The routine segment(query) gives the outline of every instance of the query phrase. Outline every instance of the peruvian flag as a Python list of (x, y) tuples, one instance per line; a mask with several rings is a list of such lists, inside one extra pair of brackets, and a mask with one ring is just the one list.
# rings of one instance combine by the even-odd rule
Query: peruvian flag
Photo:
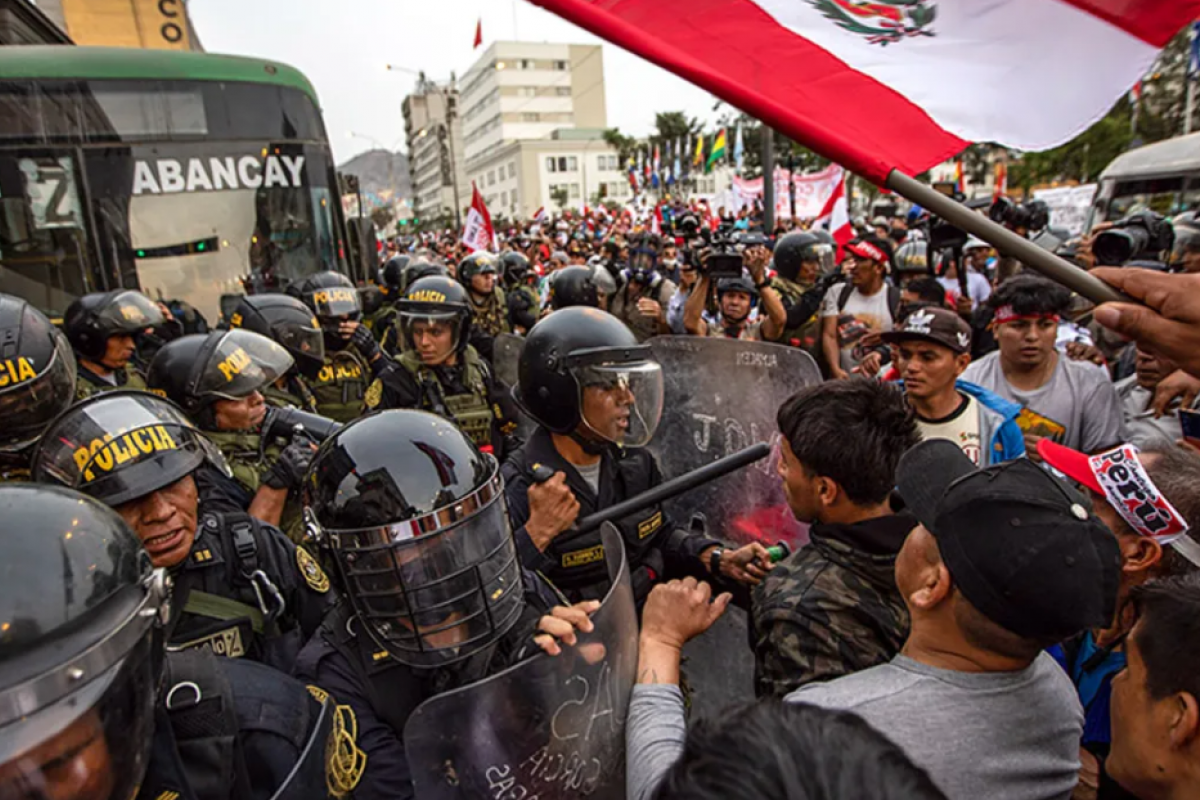
[(697, 84), (835, 162), (881, 185), (893, 168), (913, 176), (961, 152), (972, 141), (992, 141), (1023, 150), (1042, 150), (1067, 142), (1100, 118), (1149, 68), (1173, 35), (1200, 15), (1200, 0), (992, 0), (986, 3), (963, 0), (688, 0), (685, 21), (680, 22), (680, 4), (655, 0), (533, 0), (537, 4)]
[(465, 221), (461, 239), (462, 243), (473, 251), (489, 251), (494, 249), (495, 233), (490, 215), (483, 197), (472, 181), (473, 196), (472, 202)]
[(548, 215), (543, 205), (536, 211), (533, 216), (533, 221), (540, 224), (546, 221)]
[(814, 226), (824, 225), (831, 233), (839, 248), (839, 261), (841, 254), (841, 249), (855, 237), (849, 213), (846, 185), (847, 176), (843, 170), (842, 178), (837, 183), (833, 192), (823, 208), (820, 215), (814, 220)]

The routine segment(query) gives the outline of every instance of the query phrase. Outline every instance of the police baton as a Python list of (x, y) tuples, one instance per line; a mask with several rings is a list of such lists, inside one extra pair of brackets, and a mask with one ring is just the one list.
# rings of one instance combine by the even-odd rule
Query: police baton
[[(738, 470), (768, 456), (772, 450), (767, 443), (758, 443), (685, 474), (666, 481), (642, 493), (580, 519), (562, 536), (573, 537), (599, 528), (603, 523), (615, 520), (684, 493), (692, 489)], [(535, 483), (543, 483), (551, 478), (555, 471), (543, 465), (535, 465), (532, 472)]]

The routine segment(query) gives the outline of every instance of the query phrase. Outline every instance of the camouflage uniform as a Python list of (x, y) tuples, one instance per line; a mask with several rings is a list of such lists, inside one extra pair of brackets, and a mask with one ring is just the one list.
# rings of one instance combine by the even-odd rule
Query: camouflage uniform
[(506, 296), (502, 288), (496, 286), (493, 291), (483, 302), (479, 302), (473, 292), (469, 292), (474, 318), (473, 325), (491, 338), (501, 333), (511, 333), (511, 328), (508, 318), (508, 306)]
[(779, 564), (753, 592), (749, 635), (755, 655), (755, 686), (757, 695), (781, 697), (808, 683), (829, 680), (887, 662), (897, 654), (909, 631), (908, 613), (894, 580), (895, 555), (916, 523), (912, 517), (904, 514), (869, 520), (852, 526), (815, 524), (810, 532), (810, 543)]

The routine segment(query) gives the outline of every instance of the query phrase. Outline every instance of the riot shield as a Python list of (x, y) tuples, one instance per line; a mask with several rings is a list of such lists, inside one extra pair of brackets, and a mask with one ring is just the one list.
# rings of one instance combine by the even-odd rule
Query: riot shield
[(554, 658), (540, 654), (489, 678), (427, 700), (411, 715), (404, 729), (405, 747), (418, 800), (497, 798), (508, 800), (553, 800), (584, 797), (618, 800), (625, 797), (624, 721), (636, 670), (638, 627), (621, 536), (609, 523), (600, 532), (612, 585), (599, 610), (592, 617), (594, 631), (579, 634), (579, 644)]
[(811, 356), (800, 349), (763, 342), (683, 336), (654, 337), (649, 342), (662, 367), (664, 379), (664, 413), (650, 446), (666, 478), (674, 478), (759, 441), (772, 444), (772, 457), (695, 489), (664, 504), (676, 524), (685, 525), (696, 512), (704, 513), (708, 535), (739, 545), (758, 540), (767, 546), (784, 539), (793, 549), (807, 541), (807, 527), (796, 521), (790, 511), (777, 470), (780, 439), (775, 418), (780, 405), (798, 390), (822, 382), (819, 370)]
[[(494, 338), (493, 367), (497, 378), (508, 390), (517, 385), (519, 359), (526, 340), (517, 334), (501, 333)], [(516, 415), (518, 427), (517, 433), (523, 440), (528, 441), (538, 424), (522, 411), (517, 403), (509, 403), (510, 412)]]

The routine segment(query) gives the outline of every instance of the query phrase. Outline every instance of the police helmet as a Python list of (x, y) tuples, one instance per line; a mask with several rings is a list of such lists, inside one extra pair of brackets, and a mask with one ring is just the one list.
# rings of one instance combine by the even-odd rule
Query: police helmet
[(473, 278), (478, 275), (492, 274), (497, 275), (499, 262), (495, 255), (484, 251), (480, 251), (470, 254), (460, 262), (457, 269), (457, 276), (464, 286), (470, 289)]
[[(554, 433), (569, 434), (581, 430), (596, 438), (628, 446), (642, 446), (650, 440), (662, 414), (663, 374), (648, 345), (640, 345), (624, 323), (612, 315), (594, 308), (572, 307), (556, 311), (543, 319), (530, 331), (519, 359), (518, 384), (513, 391), (518, 404), (538, 423)], [(621, 392), (614, 402), (621, 412), (614, 420), (586, 410), (587, 394), (598, 399), (597, 392)]]
[(218, 399), (241, 399), (273, 383), (293, 366), (294, 361), (287, 351), (273, 340), (245, 329), (232, 329), (203, 335), (186, 336), (168, 343), (156, 354), (147, 371), (146, 382), (150, 389), (159, 392), (193, 416), (202, 427), (208, 428), (213, 425), (210, 406)]
[(593, 279), (601, 295), (606, 298), (610, 298), (617, 293), (618, 288), (614, 276), (604, 264), (600, 263), (592, 267)]
[(427, 260), (417, 260), (409, 263), (403, 272), (402, 295), (416, 281), (422, 278), (435, 276), (450, 277), (450, 271), (445, 267)]
[(167, 487), (193, 472), (207, 461), (222, 471), (227, 469), (224, 459), (216, 447), (176, 405), (152, 394), (128, 389), (95, 395), (71, 407), (52, 422), (33, 452), (31, 471), (34, 481), (59, 484), (82, 492), (111, 506), (117, 506)]
[(781, 278), (794, 282), (798, 280), (804, 263), (815, 263), (818, 267), (818, 273), (822, 274), (832, 269), (834, 260), (834, 248), (812, 232), (791, 232), (779, 239), (773, 251), (774, 268)]
[(335, 325), (343, 320), (357, 320), (361, 318), (361, 306), (358, 294), (352, 282), (343, 274), (333, 271), (322, 271), (288, 287), (288, 293), (301, 299), (324, 326), (331, 322)]
[(551, 274), (549, 285), (549, 302), (553, 310), (574, 306), (582, 306), (599, 307), (598, 287), (591, 268), (584, 266), (569, 266)]
[(1170, 267), (1183, 269), (1185, 258), (1190, 254), (1200, 253), (1200, 222), (1193, 219), (1176, 219), (1173, 225), (1174, 237), (1174, 242), (1169, 261)]
[(5, 536), (0, 537), (0, 559), (10, 566), (0, 587), (0, 677), (0, 792), (4, 797), (120, 800), (135, 796), (150, 760), (157, 692), (163, 671), (162, 627), (168, 614), (165, 572), (153, 569), (138, 538), (112, 509), (64, 488), (31, 484), (0, 485), (0, 514), (6, 522)]
[(0, 453), (15, 453), (21, 451), (38, 438), (45, 426), (74, 400), (76, 375), (75, 359), (67, 340), (42, 313), (20, 298), (0, 293), (0, 421)]
[(509, 251), (501, 255), (499, 261), (506, 285), (513, 287), (523, 284), (532, 269), (528, 258), (519, 252)]
[(404, 288), (402, 277), (405, 269), (412, 259), (406, 254), (391, 256), (379, 271), (378, 282), (388, 296), (398, 296)]
[(104, 358), (108, 338), (119, 335), (135, 335), (164, 322), (164, 317), (157, 304), (140, 292), (131, 290), (117, 290), (108, 292), (87, 294), (72, 302), (65, 313), (63, 326), (69, 343), (79, 355), (96, 362)]
[(893, 261), (897, 272), (899, 276), (927, 275), (932, 273), (928, 258), (928, 242), (913, 239), (898, 247)]
[(321, 446), (304, 481), (307, 533), (330, 557), (342, 588), (370, 638), (397, 660), (416, 667), (435, 667), (470, 657), (495, 642), (518, 620), (524, 605), (521, 573), (512, 536), (498, 463), (492, 455), (482, 453), (456, 425), (434, 414), (412, 410), (389, 410), (363, 417), (339, 430)]
[(230, 319), (230, 328), (241, 328), (271, 338), (283, 347), (293, 357), (297, 370), (306, 377), (315, 378), (325, 362), (325, 349), (320, 324), (306, 305), (293, 297), (278, 293), (247, 296), (242, 298)]
[(465, 350), (472, 317), (471, 305), (465, 288), (449, 277), (433, 276), (419, 279), (409, 286), (404, 296), (397, 303), (397, 308), (404, 348), (415, 349), (413, 336), (414, 326), (420, 323), (431, 324), (441, 322), (450, 324), (453, 330), (452, 341), (445, 353), (437, 355), (437, 362), (452, 352)]

